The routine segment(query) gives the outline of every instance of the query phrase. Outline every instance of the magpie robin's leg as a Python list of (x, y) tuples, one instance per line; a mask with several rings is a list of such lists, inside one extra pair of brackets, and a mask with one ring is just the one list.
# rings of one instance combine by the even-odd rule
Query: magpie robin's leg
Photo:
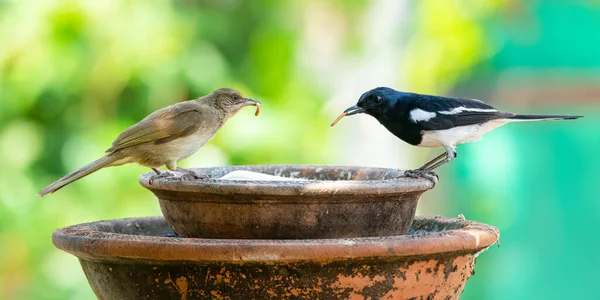
[(454, 147), (450, 148), (446, 148), (447, 152), (446, 159), (440, 161), (434, 164), (427, 167), (426, 170), (428, 171), (432, 171), (437, 168), (444, 164), (449, 162), (453, 160), (457, 157), (457, 153)]
[(428, 168), (428, 167), (432, 165), (439, 160), (447, 156), (447, 152), (444, 152), (435, 158), (425, 164), (418, 169), (420, 170), (424, 170)]
[[(412, 177), (423, 177), (430, 172), (434, 174), (432, 171), (437, 168), (444, 164), (453, 160), (457, 155), (454, 147), (446, 147), (446, 152), (440, 155), (434, 159), (424, 165), (418, 169), (405, 171), (405, 176)], [(445, 156), (445, 158), (441, 160), (440, 159)]]
[(429, 167), (432, 165), (436, 164), (439, 160), (443, 158), (445, 159), (445, 156), (447, 156), (447, 152), (444, 152), (435, 158), (425, 164), (419, 168), (414, 170), (407, 170), (404, 175), (410, 177), (421, 177), (426, 173), (427, 173)]
[(177, 167), (176, 171), (184, 173), (184, 175), (180, 178), (190, 180), (194, 179), (198, 179), (202, 180), (207, 179), (210, 177), (204, 174), (199, 174), (193, 170)]

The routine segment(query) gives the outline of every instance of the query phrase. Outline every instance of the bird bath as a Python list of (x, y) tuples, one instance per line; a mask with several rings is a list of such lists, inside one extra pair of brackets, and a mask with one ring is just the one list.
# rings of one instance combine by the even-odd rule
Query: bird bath
[[(499, 232), (495, 227), (475, 222), (437, 217), (414, 217), (417, 202), (421, 194), (435, 186), (431, 180), (402, 177), (404, 171), (394, 169), (326, 166), (242, 166), (233, 167), (194, 169), (209, 179), (189, 180), (178, 176), (155, 178), (150, 174), (142, 174), (139, 182), (156, 195), (165, 217), (148, 217), (96, 222), (71, 226), (54, 231), (53, 238), (55, 246), (78, 257), (92, 288), (99, 299), (403, 299), (458, 299), (473, 270), (477, 255), (499, 240)], [(240, 171), (260, 172), (262, 177), (242, 178), (231, 175)]]
[[(163, 213), (168, 223), (178, 235), (186, 237), (256, 239), (265, 238), (274, 239), (331, 238), (400, 235), (407, 232), (414, 217), (418, 200), (421, 194), (435, 186), (429, 179), (401, 177), (405, 171), (394, 169), (359, 167), (279, 165), (267, 166), (244, 166), (194, 169), (197, 173), (209, 176), (209, 180), (185, 180), (175, 176), (155, 179), (153, 173), (143, 174), (140, 178), (141, 185), (152, 191), (157, 196)], [(227, 180), (217, 179), (231, 172), (241, 170), (250, 171), (279, 176), (286, 180)]]

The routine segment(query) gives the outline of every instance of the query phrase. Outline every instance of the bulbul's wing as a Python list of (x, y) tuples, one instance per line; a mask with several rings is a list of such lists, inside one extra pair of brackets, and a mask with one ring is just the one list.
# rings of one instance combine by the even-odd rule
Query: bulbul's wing
[(203, 123), (210, 124), (217, 123), (217, 115), (214, 111), (214, 108), (191, 101), (186, 101), (156, 111), (126, 130), (116, 138), (111, 147), (105, 152), (109, 153), (129, 147), (145, 143), (152, 142), (156, 144), (160, 144), (193, 134), (201, 127)]
[[(409, 113), (413, 116), (421, 116), (421, 118), (411, 118), (411, 121), (421, 126), (423, 130), (442, 130), (460, 126), (464, 126), (484, 123), (491, 120), (509, 118), (515, 116), (515, 114), (500, 111), (478, 100), (455, 98), (437, 97), (433, 98), (421, 99), (412, 103)], [(416, 109), (427, 113), (418, 114), (413, 113)]]

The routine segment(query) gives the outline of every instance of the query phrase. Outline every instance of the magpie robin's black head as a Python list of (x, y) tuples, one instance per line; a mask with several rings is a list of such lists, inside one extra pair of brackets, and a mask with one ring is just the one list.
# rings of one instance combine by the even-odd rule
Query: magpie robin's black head
[(378, 87), (362, 94), (357, 104), (345, 110), (330, 126), (334, 126), (343, 117), (361, 113), (365, 113), (377, 118), (393, 107), (397, 100), (401, 99), (405, 93), (399, 92), (390, 88), (384, 87)]

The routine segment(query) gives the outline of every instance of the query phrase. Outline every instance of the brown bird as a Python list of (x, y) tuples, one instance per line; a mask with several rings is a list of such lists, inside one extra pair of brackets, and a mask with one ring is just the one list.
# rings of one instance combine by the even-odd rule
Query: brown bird
[(167, 172), (160, 172), (157, 168), (165, 165), (170, 171), (179, 171), (195, 176), (193, 171), (177, 167), (177, 162), (192, 155), (208, 142), (230, 117), (234, 116), (240, 109), (246, 106), (256, 106), (256, 117), (260, 110), (260, 102), (243, 96), (239, 91), (227, 88), (221, 88), (208, 95), (196, 99), (179, 103), (157, 110), (119, 135), (103, 157), (68, 174), (42, 189), (37, 195), (42, 196), (54, 192), (65, 186), (98, 170), (106, 167), (122, 165), (128, 163), (137, 163), (151, 168), (158, 175), (172, 175)]

